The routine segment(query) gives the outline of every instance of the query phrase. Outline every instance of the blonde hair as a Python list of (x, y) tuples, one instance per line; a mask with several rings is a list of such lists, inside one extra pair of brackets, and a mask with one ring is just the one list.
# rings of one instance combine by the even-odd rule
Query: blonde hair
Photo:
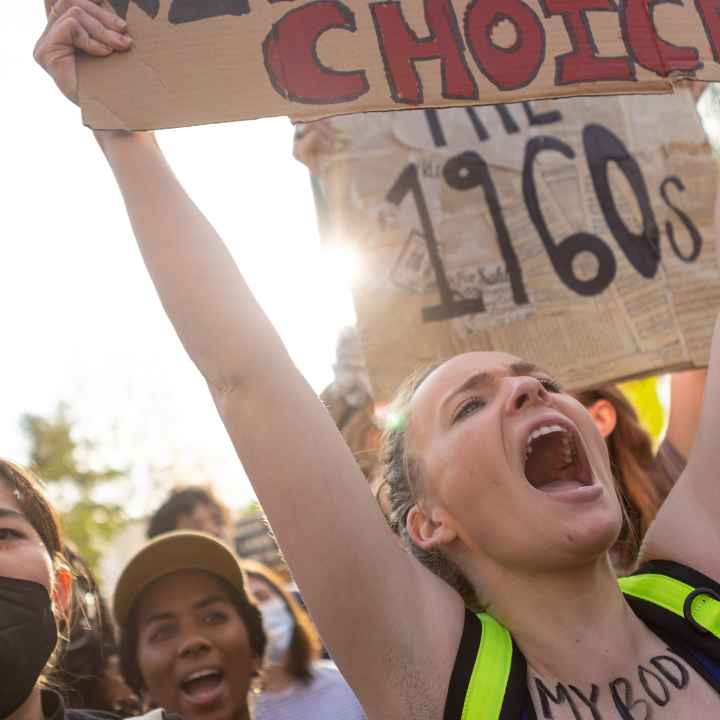
[(424, 381), (439, 365), (433, 365), (417, 371), (404, 382), (391, 405), (382, 439), (382, 481), (376, 494), (390, 506), (386, 516), (391, 528), (399, 537), (404, 546), (426, 567), (460, 593), (468, 607), (478, 610), (479, 604), (477, 594), (471, 583), (457, 566), (439, 551), (422, 549), (413, 542), (407, 528), (407, 518), (410, 511), (415, 505), (421, 493), (422, 477), (420, 465), (413, 457), (408, 447), (409, 406), (417, 390)]

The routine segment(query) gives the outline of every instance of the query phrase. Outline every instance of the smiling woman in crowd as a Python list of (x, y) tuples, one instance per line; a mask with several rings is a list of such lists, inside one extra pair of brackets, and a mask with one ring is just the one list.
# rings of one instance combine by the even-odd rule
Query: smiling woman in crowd
[(187, 531), (178, 531), (161, 535), (147, 543), (129, 562), (122, 572), (115, 590), (113, 608), (120, 631), (120, 664), (127, 683), (144, 701), (147, 708), (161, 707), (188, 720), (251, 720), (253, 716), (249, 696), (254, 678), (259, 678), (266, 640), (259, 610), (248, 595), (242, 571), (235, 556), (222, 542), (206, 534)]
[[(441, 720), (518, 718), (671, 718), (681, 720), (720, 716), (720, 553), (720, 488), (716, 475), (720, 460), (720, 330), (715, 335), (700, 427), (686, 469), (646, 533), (640, 572), (619, 585), (608, 554), (622, 528), (622, 518), (605, 442), (584, 405), (560, 389), (548, 373), (506, 353), (462, 354), (406, 384), (395, 405), (399, 421), (385, 437), (385, 458), (394, 536), (332, 419), (295, 366), (277, 334), (254, 299), (221, 239), (178, 184), (152, 134), (100, 132), (96, 135), (119, 184), (143, 257), (164, 305), (187, 351), (200, 369), (325, 643), (373, 720)], [(76, 48), (98, 55), (111, 54), (123, 29), (112, 15), (87, 0), (61, 0), (35, 53), (68, 97), (77, 100)], [(150, 625), (164, 614), (158, 587), (149, 589), (137, 617), (147, 659), (137, 658), (147, 687), (154, 667), (173, 668), (157, 702), (178, 702), (182, 711), (223, 684), (228, 668), (198, 689), (189, 673), (212, 671), (214, 665), (163, 663), (155, 653)], [(174, 607), (186, 587), (168, 580), (171, 611), (191, 622), (192, 607)], [(248, 227), (245, 242), (264, 242), (268, 238)], [(244, 646), (244, 668), (252, 668), (252, 652)], [(78, 213), (88, 200), (78, 189)]]

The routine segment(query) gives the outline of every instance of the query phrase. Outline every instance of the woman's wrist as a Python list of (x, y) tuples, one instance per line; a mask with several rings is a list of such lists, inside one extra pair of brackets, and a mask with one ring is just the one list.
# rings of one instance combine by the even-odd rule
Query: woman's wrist
[(118, 130), (94, 130), (93, 133), (100, 147), (107, 157), (117, 150), (122, 151), (130, 147), (140, 146), (144, 145), (157, 148), (157, 143), (153, 132), (133, 132)]

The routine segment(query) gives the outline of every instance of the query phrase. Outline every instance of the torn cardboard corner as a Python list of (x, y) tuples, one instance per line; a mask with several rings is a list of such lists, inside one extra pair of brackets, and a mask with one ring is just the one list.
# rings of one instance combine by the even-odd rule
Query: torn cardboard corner
[(720, 281), (713, 231), (718, 169), (688, 90), (671, 95), (567, 99), (478, 108), (430, 109), (407, 113), (375, 113), (333, 118), (330, 123), (343, 139), (332, 152), (322, 152), (315, 163), (320, 170), (314, 184), (323, 211), (323, 241), (348, 243), (358, 258), (352, 289), (373, 394), (380, 403), (389, 399), (402, 380), (414, 370), (469, 350), (497, 350), (527, 359), (557, 376), (564, 386), (574, 389), (706, 364), (715, 320), (720, 310)]
[(671, 77), (720, 80), (720, 23), (715, 0), (697, 0), (693, 3), (648, 3), (643, 0), (627, 0), (619, 4), (592, 0), (504, 0), (495, 3), (476, 0), (386, 0), (370, 3), (359, 0), (296, 0), (291, 4), (261, 0), (105, 0), (127, 20), (134, 43), (132, 51), (100, 59), (85, 56), (80, 63), (80, 93), (84, 122), (95, 128), (151, 129), (282, 115), (301, 120), (369, 111), (491, 104), (573, 96), (672, 92)]

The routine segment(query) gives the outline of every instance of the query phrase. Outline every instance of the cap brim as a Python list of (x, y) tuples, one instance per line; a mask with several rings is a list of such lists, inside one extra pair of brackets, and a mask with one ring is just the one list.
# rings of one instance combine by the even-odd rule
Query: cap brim
[(203, 533), (187, 531), (175, 531), (158, 536), (141, 548), (130, 560), (123, 570), (117, 583), (113, 599), (113, 613), (118, 624), (122, 627), (127, 623), (134, 606), (141, 595), (153, 582), (176, 572), (191, 570), (203, 571), (218, 576), (226, 581), (246, 597), (246, 592), (243, 572), (236, 557), (228, 547), (212, 536)]

